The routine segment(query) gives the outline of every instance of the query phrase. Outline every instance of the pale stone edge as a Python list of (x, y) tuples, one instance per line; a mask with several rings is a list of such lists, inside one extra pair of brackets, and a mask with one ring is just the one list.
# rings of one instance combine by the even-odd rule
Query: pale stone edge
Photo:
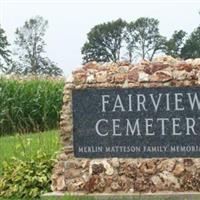
[(200, 199), (200, 192), (181, 192), (163, 191), (165, 192), (147, 193), (137, 193), (139, 192), (133, 193), (125, 193), (121, 192), (111, 193), (93, 193), (75, 192), (52, 192), (43, 194), (42, 197), (55, 197), (72, 196), (85, 197), (104, 198), (108, 197), (109, 198), (119, 198), (142, 197), (163, 197), (167, 198), (172, 197), (199, 197)]

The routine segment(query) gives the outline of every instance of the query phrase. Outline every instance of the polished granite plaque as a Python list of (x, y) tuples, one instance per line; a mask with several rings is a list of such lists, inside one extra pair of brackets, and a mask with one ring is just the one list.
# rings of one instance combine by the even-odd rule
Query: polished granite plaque
[(124, 89), (120, 88), (98, 89), (87, 89), (73, 90), (72, 94), (73, 112), (73, 135), (74, 153), (76, 157), (100, 158), (107, 157), (130, 157), (134, 158), (169, 157), (200, 157), (200, 87), (163, 87), (161, 88), (134, 88)]

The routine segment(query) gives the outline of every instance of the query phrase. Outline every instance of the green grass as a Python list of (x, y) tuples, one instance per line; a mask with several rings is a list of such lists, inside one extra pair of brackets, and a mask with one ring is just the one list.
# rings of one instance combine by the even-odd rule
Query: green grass
[[(0, 137), (0, 173), (1, 175), (2, 165), (3, 161), (7, 160), (8, 161), (13, 157), (15, 157), (27, 160), (33, 158), (37, 153), (37, 151), (41, 151), (46, 153), (50, 155), (52, 155), (56, 152), (61, 148), (61, 146), (59, 142), (59, 135), (57, 130), (53, 130), (51, 131), (28, 134), (18, 134), (11, 136), (6, 136)], [(150, 197), (146, 198), (141, 195), (141, 197), (136, 197), (130, 198), (128, 199), (137, 200), (142, 200), (146, 199), (151, 200), (165, 200), (163, 199), (172, 200), (188, 200), (190, 199), (195, 200), (199, 200), (199, 197), (183, 198), (184, 197), (177, 198), (173, 197), (169, 198), (157, 197)], [(56, 199), (63, 200), (93, 200), (96, 198), (90, 197), (81, 197), (65, 196), (63, 197), (58, 198), (52, 197), (44, 197), (40, 199), (45, 200), (58, 200)], [(0, 200), (7, 200), (4, 198), (0, 197)], [(117, 199), (115, 198), (117, 200), (124, 200), (121, 198)], [(21, 200), (19, 199), (12, 199), (15, 200)]]
[(59, 135), (57, 130), (52, 130), (54, 131), (49, 131), (37, 133), (23, 134), (16, 134), (12, 136), (4, 136), (0, 137), (0, 173), (1, 175), (3, 161), (9, 161), (12, 157), (16, 157), (18, 158), (27, 160), (32, 158), (36, 155), (37, 151), (45, 152), (46, 153), (50, 155), (52, 155), (59, 150), (61, 146), (60, 147)]

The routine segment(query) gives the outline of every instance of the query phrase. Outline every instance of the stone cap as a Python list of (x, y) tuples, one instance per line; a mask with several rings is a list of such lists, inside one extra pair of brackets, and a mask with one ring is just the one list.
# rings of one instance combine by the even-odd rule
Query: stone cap
[(192, 84), (200, 84), (200, 58), (183, 60), (174, 58), (170, 56), (161, 56), (156, 58), (151, 61), (146, 60), (142, 60), (138, 63), (132, 64), (126, 61), (120, 61), (115, 63), (111, 62), (107, 63), (98, 63), (94, 61), (87, 63), (80, 68), (72, 72), (72, 75), (65, 81), (68, 83), (72, 83), (76, 86), (85, 85), (99, 85), (103, 83), (114, 84), (118, 84), (123, 85), (128, 87), (130, 83), (146, 83), (144, 82), (157, 83), (155, 84), (177, 81), (183, 81), (187, 80), (191, 82), (192, 81), (196, 82)]

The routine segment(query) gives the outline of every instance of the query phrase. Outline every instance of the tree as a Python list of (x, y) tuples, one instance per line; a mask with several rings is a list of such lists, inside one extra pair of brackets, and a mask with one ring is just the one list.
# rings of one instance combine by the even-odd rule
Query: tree
[(11, 61), (10, 57), (10, 53), (11, 53), (9, 49), (8, 50), (9, 44), (7, 40), (7, 38), (5, 34), (5, 32), (0, 26), (0, 70), (1, 72), (5, 72), (7, 70), (8, 66)]
[(21, 62), (15, 62), (10, 71), (17, 72), (15, 73), (30, 74), (28, 73), (35, 74), (59, 75), (63, 74), (62, 73), (62, 70), (56, 66), (56, 64), (49, 59), (49, 58), (45, 56), (45, 48), (46, 44), (44, 40), (45, 33), (48, 25), (48, 21), (39, 16), (34, 17), (36, 18), (31, 18), (31, 19), (25, 22), (24, 26), (17, 28), (16, 33), (16, 38), (15, 43), (17, 46), (17, 53), (20, 61), (23, 61)]
[(199, 58), (200, 56), (200, 26), (198, 27), (196, 27), (198, 28), (194, 30), (186, 41), (184, 46), (183, 47), (181, 51), (181, 57), (185, 59), (192, 58)]
[(135, 54), (135, 49), (137, 49), (136, 42), (135, 31), (134, 26), (134, 22), (129, 22), (131, 23), (127, 24), (126, 29), (125, 38), (124, 36), (126, 43), (126, 48), (128, 52), (128, 59), (130, 63), (133, 62), (135, 56), (136, 57), (138, 56), (136, 55)]
[(158, 25), (159, 25), (159, 21), (153, 18), (147, 18), (141, 17), (134, 22), (130, 22), (127, 26), (127, 34), (126, 38), (127, 44), (127, 49), (129, 53), (129, 59), (132, 60), (133, 55), (140, 57), (143, 59), (147, 59), (152, 60), (155, 54), (159, 52), (159, 51), (163, 51), (166, 38), (160, 35)]
[(118, 20), (106, 23), (101, 24), (94, 26), (91, 30), (87, 35), (87, 37), (88, 41), (83, 45), (82, 50), (83, 58), (84, 62), (93, 61), (100, 61), (104, 62), (113, 61), (115, 62), (120, 59), (120, 53), (124, 36), (124, 30), (126, 23), (126, 22), (121, 19), (118, 19)]
[(185, 31), (181, 30), (177, 31), (175, 31), (170, 39), (166, 42), (165, 47), (165, 53), (168, 55), (170, 55), (175, 58), (182, 57), (181, 52), (184, 45), (185, 37), (187, 33)]

